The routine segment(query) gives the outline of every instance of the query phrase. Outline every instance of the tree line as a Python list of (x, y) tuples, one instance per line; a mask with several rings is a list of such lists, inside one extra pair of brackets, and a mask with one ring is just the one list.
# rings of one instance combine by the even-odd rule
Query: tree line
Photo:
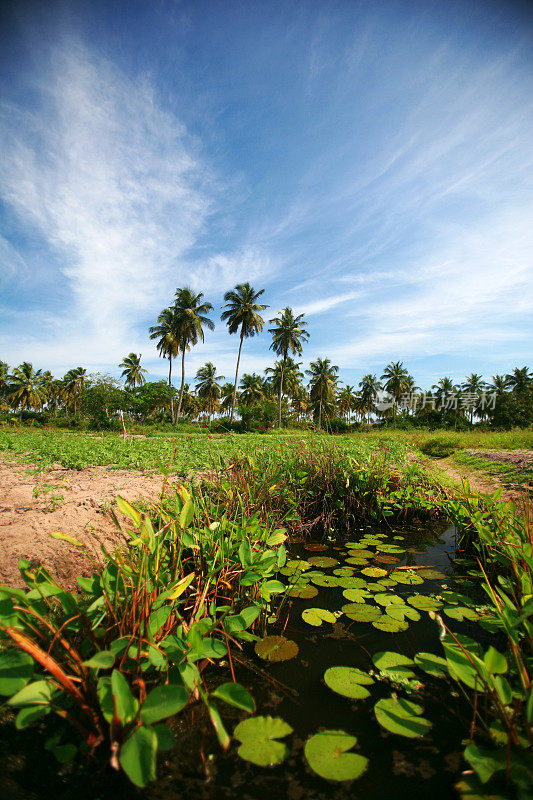
[[(0, 361), (0, 408), (5, 413), (45, 412), (48, 419), (88, 417), (100, 427), (107, 427), (120, 410), (141, 421), (168, 419), (175, 424), (184, 419), (210, 421), (223, 415), (228, 428), (234, 426), (236, 409), (241, 420), (261, 428), (285, 424), (312, 424), (337, 429), (356, 421), (370, 423), (373, 417), (396, 424), (449, 425), (460, 426), (486, 420), (499, 427), (525, 426), (533, 423), (533, 375), (527, 367), (516, 367), (510, 374), (493, 376), (490, 383), (474, 372), (458, 385), (449, 377), (442, 378), (428, 390), (422, 391), (401, 361), (388, 363), (380, 377), (375, 374), (364, 375), (357, 387), (340, 384), (337, 367), (327, 358), (316, 358), (303, 372), (298, 361), (309, 338), (304, 314), (296, 315), (289, 306), (269, 320), (270, 348), (278, 358), (263, 374), (245, 373), (238, 379), (243, 342), (262, 332), (265, 324), (262, 313), (269, 307), (259, 301), (265, 290), (257, 291), (246, 282), (225, 293), (221, 319), (238, 339), (234, 382), (226, 381), (211, 361), (196, 371), (194, 391), (186, 381), (185, 354), (205, 338), (205, 330), (214, 330), (213, 305), (189, 287), (177, 288), (172, 304), (161, 311), (149, 332), (159, 354), (169, 362), (168, 381), (147, 382), (140, 355), (130, 352), (120, 364), (124, 388), (112, 376), (90, 376), (83, 367), (72, 368), (60, 379), (25, 362), (11, 370), (5, 362)], [(172, 378), (173, 362), (178, 359), (182, 368), (179, 391), (174, 388)]]

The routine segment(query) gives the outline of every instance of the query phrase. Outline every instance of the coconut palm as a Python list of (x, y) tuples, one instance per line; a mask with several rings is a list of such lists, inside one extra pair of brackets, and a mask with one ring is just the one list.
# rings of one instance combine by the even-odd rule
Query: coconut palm
[(323, 409), (327, 411), (326, 415), (330, 414), (335, 402), (335, 391), (338, 380), (338, 366), (332, 365), (330, 359), (326, 358), (318, 358), (313, 362), (311, 362), (306, 374), (310, 376), (309, 384), (311, 400), (318, 412), (318, 425), (321, 426)]
[(338, 404), (340, 413), (344, 415), (347, 420), (348, 420), (351, 413), (355, 410), (356, 396), (355, 388), (347, 384), (340, 392), (338, 396)]
[(497, 375), (492, 376), (492, 382), (489, 387), (499, 396), (503, 395), (509, 387), (508, 377), (503, 375), (495, 374)]
[(14, 368), (9, 379), (7, 391), (10, 402), (15, 409), (20, 409), (21, 412), (28, 409), (37, 410), (41, 408), (45, 397), (44, 389), (42, 383), (42, 370), (34, 370), (33, 365), (28, 362), (24, 362), (19, 366)]
[(470, 406), (470, 423), (473, 424), (473, 417), (480, 395), (486, 388), (486, 383), (483, 381), (482, 376), (475, 373), (473, 373), (467, 377), (461, 386), (462, 391), (469, 393), (471, 395), (475, 395), (475, 400)]
[(396, 426), (396, 406), (400, 401), (402, 395), (406, 390), (406, 382), (408, 375), (408, 371), (404, 368), (403, 363), (399, 362), (391, 362), (385, 369), (380, 379), (385, 382), (383, 387), (388, 394), (392, 396), (394, 401), (392, 406), (393, 414), (393, 425)]
[(209, 421), (211, 421), (211, 416), (218, 407), (221, 394), (221, 388), (218, 381), (223, 380), (225, 376), (217, 376), (216, 369), (212, 362), (207, 362), (204, 366), (199, 369), (196, 374), (196, 391), (197, 395), (205, 404), (206, 409), (209, 414)]
[(269, 321), (275, 326), (269, 330), (273, 338), (270, 349), (282, 358), (281, 374), (279, 383), (278, 406), (278, 427), (281, 427), (281, 407), (284, 384), (284, 371), (289, 352), (294, 356), (301, 356), (304, 343), (308, 341), (309, 335), (305, 328), (308, 324), (303, 320), (304, 314), (294, 316), (292, 308), (286, 307), (277, 316)]
[(221, 315), (222, 322), (226, 320), (230, 334), (240, 332), (240, 336), (234, 386), (234, 392), (230, 416), (230, 423), (233, 419), (237, 389), (240, 358), (243, 340), (263, 331), (264, 321), (259, 313), (269, 306), (257, 303), (257, 299), (264, 293), (263, 289), (256, 292), (250, 284), (246, 283), (237, 285), (234, 290), (227, 291), (224, 296), (225, 304), (223, 308), (227, 309)]
[(244, 373), (241, 379), (240, 386), (240, 401), (245, 405), (252, 405), (264, 399), (265, 397), (263, 382), (261, 376), (255, 373), (251, 374)]
[(304, 376), (300, 369), (301, 362), (296, 362), (288, 355), (284, 362), (281, 360), (275, 362), (273, 367), (266, 368), (265, 372), (268, 376), (268, 382), (270, 389), (270, 394), (275, 394), (279, 399), (279, 391), (283, 382), (283, 392), (292, 398), (299, 390)]
[(221, 390), (221, 408), (225, 413), (230, 409), (232, 404), (234, 391), (234, 384), (230, 382), (227, 382), (222, 385)]
[(175, 298), (175, 319), (178, 347), (181, 352), (181, 384), (176, 419), (180, 417), (185, 383), (185, 352), (200, 341), (204, 342), (204, 326), (210, 330), (214, 329), (215, 325), (208, 315), (214, 309), (211, 303), (202, 301), (203, 293), (196, 293), (189, 287), (176, 289)]
[(0, 399), (4, 397), (6, 393), (9, 381), (9, 367), (7, 363), (0, 360)]
[(146, 380), (144, 375), (148, 371), (141, 367), (141, 363), (142, 354), (138, 355), (132, 352), (127, 356), (125, 357), (119, 367), (124, 368), (121, 377), (125, 377), (126, 379), (125, 383), (128, 388), (133, 388), (145, 384)]
[[(162, 310), (157, 319), (157, 325), (149, 327), (150, 340), (157, 340), (156, 348), (161, 358), (169, 358), (169, 364), (168, 385), (172, 387), (172, 358), (177, 356), (179, 344), (178, 340), (177, 317), (177, 313), (175, 307), (170, 307)], [(173, 400), (171, 397), (171, 419), (174, 420), (174, 413)]]
[(437, 383), (432, 386), (432, 390), (434, 390), (442, 412), (442, 419), (445, 419), (447, 406), (446, 403), (446, 398), (457, 393), (457, 388), (454, 384), (452, 379), (448, 377), (440, 378)]
[(511, 374), (506, 375), (508, 385), (514, 393), (519, 394), (525, 391), (533, 385), (533, 373), (529, 372), (528, 366), (524, 366), (523, 368), (515, 368)]
[(378, 391), (382, 390), (382, 385), (376, 375), (366, 374), (359, 383), (361, 401), (367, 415), (367, 424), (370, 425), (370, 415), (375, 406), (375, 401), (378, 395)]
[(74, 409), (74, 416), (76, 414), (77, 401), (87, 382), (88, 377), (86, 369), (81, 367), (77, 367), (70, 370), (66, 373), (63, 379), (65, 401), (67, 406), (72, 402)]

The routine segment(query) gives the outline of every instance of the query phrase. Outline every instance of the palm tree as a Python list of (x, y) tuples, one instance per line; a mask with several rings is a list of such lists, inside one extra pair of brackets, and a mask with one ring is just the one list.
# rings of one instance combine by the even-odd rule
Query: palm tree
[(461, 386), (461, 389), (466, 392), (475, 397), (474, 401), (470, 406), (470, 423), (473, 424), (473, 417), (481, 392), (485, 390), (486, 384), (483, 380), (481, 375), (473, 373), (467, 377)]
[(245, 405), (253, 405), (261, 400), (265, 398), (263, 383), (261, 376), (255, 373), (251, 374), (244, 373), (241, 379), (240, 386), (240, 401)]
[(218, 406), (221, 393), (221, 388), (218, 381), (223, 380), (225, 376), (218, 376), (216, 373), (216, 368), (211, 362), (207, 362), (204, 366), (199, 369), (196, 374), (196, 392), (198, 397), (204, 401), (209, 414), (209, 422), (211, 421), (211, 417)]
[(44, 399), (44, 389), (42, 383), (42, 370), (34, 370), (32, 363), (24, 362), (19, 366), (14, 368), (10, 377), (8, 387), (8, 396), (12, 406), (16, 409), (20, 409), (22, 416), (22, 411), (26, 409), (31, 409), (36, 410), (42, 407)]
[(380, 379), (385, 381), (384, 388), (393, 398), (393, 426), (396, 427), (396, 406), (400, 401), (402, 395), (406, 390), (406, 383), (408, 376), (408, 371), (404, 368), (403, 363), (399, 362), (391, 362), (385, 369)]
[(490, 387), (498, 396), (502, 396), (509, 387), (508, 377), (503, 375), (496, 374), (492, 378), (492, 383)]
[(511, 374), (506, 375), (509, 386), (515, 394), (520, 394), (530, 388), (533, 381), (533, 373), (529, 372), (528, 366), (524, 366), (523, 368), (515, 368)]
[(221, 388), (221, 407), (223, 411), (227, 412), (231, 407), (234, 391), (234, 384), (230, 382), (225, 382)]
[(63, 383), (64, 387), (67, 410), (69, 402), (72, 402), (74, 407), (74, 415), (76, 415), (76, 404), (79, 396), (86, 384), (88, 378), (86, 368), (78, 367), (70, 370), (66, 373), (63, 379)]
[(345, 417), (348, 421), (351, 412), (355, 411), (356, 397), (355, 388), (347, 384), (340, 392), (338, 398), (339, 410)]
[(300, 370), (301, 362), (296, 362), (288, 355), (284, 362), (280, 360), (275, 362), (273, 367), (269, 367), (265, 369), (265, 374), (269, 376), (267, 380), (270, 388), (270, 394), (279, 397), (279, 391), (283, 380), (283, 385), (284, 393), (291, 397), (299, 391), (304, 375)]
[(275, 326), (269, 330), (273, 338), (270, 349), (283, 358), (279, 385), (278, 404), (278, 427), (281, 427), (281, 406), (283, 393), (284, 373), (286, 363), (289, 352), (294, 356), (301, 356), (304, 343), (308, 341), (309, 335), (305, 328), (308, 324), (303, 320), (304, 314), (294, 316), (291, 308), (285, 307), (278, 317), (272, 318), (269, 322)]
[(454, 395), (458, 389), (454, 384), (452, 379), (448, 377), (440, 378), (437, 384), (432, 385), (432, 390), (435, 390), (437, 400), (439, 401), (442, 412), (442, 420), (445, 420), (446, 412), (445, 398), (449, 395)]
[(338, 366), (332, 365), (330, 359), (326, 358), (317, 358), (315, 361), (310, 363), (310, 367), (305, 373), (310, 376), (309, 386), (310, 388), (310, 397), (318, 409), (318, 426), (321, 427), (323, 406), (327, 405), (329, 411), (335, 401), (335, 390), (338, 380)]
[(7, 363), (0, 360), (0, 399), (4, 397), (6, 393), (9, 381), (9, 367)]
[(376, 375), (366, 374), (359, 383), (362, 404), (367, 414), (367, 424), (370, 425), (370, 414), (374, 407), (378, 391), (382, 389), (382, 385)]
[(127, 356), (123, 360), (119, 367), (124, 367), (121, 377), (125, 377), (126, 379), (125, 383), (128, 388), (132, 388), (145, 384), (146, 380), (144, 375), (148, 371), (141, 367), (141, 363), (142, 354), (137, 356), (138, 355), (132, 352)]
[(237, 285), (234, 290), (227, 291), (224, 296), (225, 303), (224, 308), (226, 309), (221, 316), (222, 321), (227, 321), (230, 334), (236, 333), (240, 330), (240, 337), (235, 377), (234, 390), (230, 418), (230, 424), (233, 420), (236, 397), (239, 367), (242, 345), (244, 338), (249, 338), (262, 331), (264, 322), (259, 312), (264, 310), (269, 306), (256, 303), (257, 299), (264, 293), (264, 289), (256, 292), (250, 284), (246, 283)]
[[(177, 356), (179, 344), (176, 317), (177, 316), (175, 307), (162, 309), (157, 319), (157, 325), (149, 327), (150, 340), (158, 340), (156, 346), (160, 356), (169, 359), (169, 364), (168, 385), (172, 387), (172, 358)], [(173, 399), (171, 397), (171, 419), (174, 419)]]
[(215, 326), (212, 320), (207, 316), (213, 309), (212, 303), (202, 301), (203, 293), (196, 293), (189, 287), (176, 289), (175, 298), (175, 315), (178, 346), (182, 354), (181, 365), (182, 369), (180, 393), (176, 415), (176, 420), (180, 417), (185, 380), (185, 352), (197, 344), (198, 340), (204, 342), (204, 333), (203, 326), (212, 331)]

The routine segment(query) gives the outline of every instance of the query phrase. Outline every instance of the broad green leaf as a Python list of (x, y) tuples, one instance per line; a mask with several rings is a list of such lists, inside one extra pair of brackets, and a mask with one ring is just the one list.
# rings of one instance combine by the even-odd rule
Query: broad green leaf
[(419, 610), (428, 611), (435, 611), (442, 608), (443, 603), (435, 598), (430, 596), (416, 594), (406, 599), (408, 604)]
[(41, 705), (39, 706), (28, 706), (21, 709), (16, 716), (15, 723), (16, 728), (20, 730), (30, 725), (34, 721), (51, 712), (50, 706)]
[(374, 707), (376, 718), (380, 724), (390, 732), (410, 738), (417, 738), (426, 735), (432, 726), (431, 722), (421, 716), (423, 708), (417, 704), (401, 698), (390, 697), (379, 700)]
[(308, 559), (309, 563), (317, 567), (324, 568), (328, 568), (336, 566), (339, 564), (338, 560), (330, 557), (324, 556), (315, 556)]
[(84, 544), (74, 537), (67, 534), (62, 533), (58, 531), (54, 531), (49, 534), (51, 538), (62, 540), (75, 546), (80, 547), (84, 547)]
[(7, 700), (7, 704), (11, 706), (21, 707), (47, 705), (50, 701), (55, 688), (47, 680), (38, 680), (26, 685), (15, 694)]
[(83, 662), (83, 665), (95, 669), (107, 669), (113, 666), (115, 659), (114, 653), (110, 651), (99, 651), (88, 660)]
[(327, 686), (337, 693), (350, 698), (357, 699), (362, 699), (370, 696), (370, 692), (364, 687), (374, 683), (374, 679), (366, 673), (359, 669), (347, 666), (335, 666), (328, 668), (324, 674), (324, 680)]
[(406, 618), (412, 621), (420, 621), (420, 613), (415, 609), (407, 605), (389, 604), (385, 609), (387, 614), (394, 619), (402, 621), (406, 619)]
[(381, 672), (388, 673), (393, 673), (404, 678), (411, 678), (415, 677), (415, 673), (410, 669), (415, 665), (412, 659), (394, 651), (382, 651), (373, 655), (372, 660), (374, 664)]
[(208, 699), (207, 705), (211, 721), (215, 730), (219, 743), (225, 751), (228, 747), (231, 740), (229, 735), (227, 732), (217, 707), (214, 702)]
[(305, 744), (304, 752), (307, 761), (312, 770), (321, 777), (330, 780), (341, 781), (352, 780), (360, 777), (368, 767), (368, 759), (360, 754), (348, 752), (357, 742), (357, 738), (341, 730), (324, 730), (310, 737)]
[(111, 676), (111, 689), (116, 713), (121, 722), (124, 724), (132, 720), (136, 715), (138, 708), (138, 703), (132, 694), (128, 684), (124, 676), (116, 669), (114, 669)]
[(302, 617), (305, 622), (313, 626), (319, 626), (324, 622), (336, 623), (336, 616), (331, 612), (327, 610), (318, 608), (310, 608), (302, 611)]
[(221, 685), (213, 692), (213, 696), (232, 706), (250, 713), (255, 712), (255, 702), (249, 692), (241, 685), (237, 683), (228, 682)]
[(404, 571), (396, 570), (391, 573), (391, 578), (397, 582), (402, 584), (409, 585), (418, 585), (423, 583), (424, 579), (416, 573), (411, 571)]
[(339, 578), (332, 575), (317, 575), (312, 577), (312, 581), (316, 586), (328, 588), (339, 587)]
[(381, 611), (377, 606), (366, 604), (352, 603), (351, 606), (350, 611), (344, 612), (348, 618), (358, 622), (371, 622), (380, 618), (381, 616)]
[[(345, 589), (343, 592), (343, 596), (348, 600), (354, 603), (360, 604), (364, 604), (366, 599), (372, 597), (371, 593), (364, 589)], [(345, 611), (346, 609), (345, 605), (342, 610)]]
[(461, 621), (465, 620), (474, 621), (479, 619), (479, 615), (474, 609), (466, 607), (456, 606), (451, 607), (444, 607), (443, 612), (449, 617), (456, 620)]
[(153, 725), (153, 729), (157, 737), (157, 749), (162, 752), (170, 749), (174, 746), (175, 742), (173, 734), (167, 725), (163, 723)]
[(506, 672), (508, 668), (507, 659), (497, 650), (494, 647), (490, 646), (484, 656), (484, 660), (487, 671), (492, 674), (502, 674)]
[[(396, 620), (387, 614), (383, 614), (379, 619), (372, 621), (372, 625), (383, 632), (392, 633), (396, 633), (404, 631), (408, 629), (409, 625), (405, 620)], [(390, 606), (386, 608), (395, 608), (395, 606)]]
[(238, 749), (238, 753), (240, 757), (259, 766), (271, 766), (281, 763), (287, 756), (289, 751), (285, 743), (278, 741), (294, 731), (283, 719), (266, 716), (259, 716), (243, 720), (234, 730), (234, 737), (241, 743)]
[(117, 504), (120, 510), (123, 514), (131, 519), (138, 528), (141, 525), (142, 517), (141, 513), (133, 506), (127, 501), (119, 495), (117, 497)]
[(134, 730), (122, 745), (119, 755), (120, 765), (128, 777), (136, 786), (143, 787), (150, 781), (155, 780), (156, 776), (156, 761), (158, 738), (156, 732), (150, 727), (142, 725)]
[(464, 757), (472, 767), (476, 773), (480, 781), (484, 784), (497, 772), (506, 769), (507, 755), (505, 747), (491, 750), (479, 747), (472, 743), (465, 748), (464, 753)]
[(33, 675), (34, 669), (34, 662), (31, 656), (25, 652), (13, 648), (9, 648), (0, 653), (0, 695), (12, 695), (19, 691), (26, 685)]
[(188, 499), (185, 503), (180, 513), (179, 522), (180, 526), (182, 530), (188, 528), (192, 521), (194, 514), (194, 503), (192, 499)]
[(447, 674), (447, 663), (445, 659), (435, 654), (423, 652), (420, 652), (415, 655), (415, 663), (426, 673), (436, 677), (440, 677)]
[(169, 600), (174, 601), (183, 594), (195, 578), (195, 573), (190, 573), (185, 576), (173, 586), (171, 593), (168, 598)]
[(311, 599), (318, 595), (318, 590), (315, 586), (307, 585), (294, 585), (289, 594), (292, 597), (304, 599)]
[(183, 686), (170, 684), (157, 686), (150, 691), (141, 707), (140, 717), (142, 722), (146, 724), (153, 724), (176, 714), (183, 709), (188, 702), (189, 698), (189, 693)]

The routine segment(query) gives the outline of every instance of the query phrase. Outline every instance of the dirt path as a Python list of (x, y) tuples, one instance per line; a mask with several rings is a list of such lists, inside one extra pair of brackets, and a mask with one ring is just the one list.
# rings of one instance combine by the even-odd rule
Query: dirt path
[(101, 557), (100, 544), (111, 550), (122, 539), (106, 511), (114, 502), (118, 493), (131, 501), (141, 497), (146, 500), (156, 500), (160, 494), (163, 480), (161, 476), (142, 472), (94, 467), (79, 471), (68, 470), (59, 466), (36, 474), (31, 474), (31, 465), (0, 459), (0, 583), (22, 585), (17, 566), (18, 559), (40, 560), (60, 579), (71, 588), (76, 585), (75, 576), (92, 572), (91, 562), (81, 549), (50, 537), (51, 532), (58, 531), (72, 535), (85, 544), (95, 558)]

